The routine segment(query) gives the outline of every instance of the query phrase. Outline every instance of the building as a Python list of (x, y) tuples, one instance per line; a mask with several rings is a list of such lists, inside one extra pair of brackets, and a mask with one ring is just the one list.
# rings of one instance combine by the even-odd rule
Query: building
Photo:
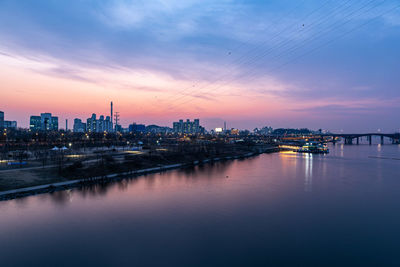
[(113, 127), (110, 116), (107, 116), (104, 120), (104, 116), (102, 115), (96, 123), (96, 128), (98, 132), (111, 132), (113, 131)]
[(16, 129), (17, 127), (17, 121), (4, 121), (3, 128), (9, 128)]
[(58, 131), (58, 117), (54, 117), (51, 113), (41, 113), (41, 130), (48, 131)]
[(31, 116), (30, 119), (30, 130), (35, 131), (58, 131), (58, 117), (52, 116), (52, 114), (50, 113), (41, 113), (41, 115), (39, 116)]
[(0, 128), (4, 128), (4, 112), (0, 111)]
[(96, 117), (96, 114), (93, 113), (91, 117), (87, 119), (86, 127), (86, 131), (91, 132), (112, 132), (113, 130), (113, 124), (112, 124), (110, 116), (107, 116), (105, 119), (103, 115), (100, 116), (98, 120)]
[(179, 122), (173, 122), (173, 132), (176, 133), (182, 133), (183, 131), (184, 126), (183, 125), (183, 120), (179, 120)]
[(173, 132), (176, 133), (185, 133), (189, 134), (204, 133), (204, 129), (201, 125), (200, 127), (199, 119), (195, 119), (192, 123), (188, 118), (185, 123), (183, 120), (179, 120), (178, 122), (174, 122), (173, 125)]
[(75, 120), (74, 118), (73, 132), (79, 133), (83, 133), (86, 132), (86, 123), (82, 123), (82, 120), (77, 118)]
[(230, 135), (239, 135), (239, 131), (240, 133), (239, 129), (235, 129), (233, 128), (229, 131)]
[(30, 119), (30, 130), (34, 131), (38, 131), (41, 130), (41, 117), (39, 116), (31, 116)]
[(41, 113), (41, 130), (48, 131), (58, 131), (58, 117), (53, 117), (51, 113)]
[(17, 122), (15, 121), (8, 121), (4, 120), (4, 112), (0, 111), (0, 128), (12, 128), (16, 129), (17, 127)]
[(93, 113), (91, 117), (87, 119), (86, 127), (86, 131), (89, 132), (96, 132), (96, 114)]
[(218, 134), (223, 133), (223, 128), (219, 127), (218, 127), (216, 128), (215, 129), (215, 133), (220, 133)]
[(254, 132), (255, 134), (268, 135), (272, 134), (273, 130), (273, 128), (271, 127), (266, 126), (260, 129), (256, 128), (255, 127)]
[(146, 132), (146, 126), (143, 124), (138, 124), (134, 123), (129, 125), (129, 132), (140, 132), (142, 133)]
[(160, 126), (156, 125), (148, 125), (147, 127), (146, 125), (146, 130), (144, 130), (148, 133), (160, 134), (164, 134), (169, 133), (173, 131), (173, 129), (169, 127)]

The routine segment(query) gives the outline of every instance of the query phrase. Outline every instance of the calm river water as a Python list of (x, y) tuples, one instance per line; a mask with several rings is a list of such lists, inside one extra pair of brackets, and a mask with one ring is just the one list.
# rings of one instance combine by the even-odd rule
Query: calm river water
[(264, 154), (250, 159), (231, 161), (184, 170), (176, 170), (118, 182), (107, 185), (35, 196), (0, 203), (0, 266), (208, 266), (400, 266), (400, 145), (362, 145), (345, 146), (339, 144), (331, 148), (330, 155), (313, 155), (289, 153)]

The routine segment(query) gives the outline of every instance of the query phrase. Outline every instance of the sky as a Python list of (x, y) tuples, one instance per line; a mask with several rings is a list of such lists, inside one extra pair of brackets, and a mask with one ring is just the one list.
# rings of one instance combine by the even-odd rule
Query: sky
[(75, 0), (67, 1), (45, 0), (0, 0), (0, 110), (5, 111), (5, 120), (17, 120), (20, 127), (29, 127), (29, 116), (47, 112), (59, 117), (60, 128), (64, 128), (64, 119), (69, 119), (71, 128), (74, 117), (86, 120), (92, 113), (109, 115), (110, 101), (114, 102), (114, 111), (119, 111), (123, 128), (132, 122), (168, 126), (178, 119), (197, 118), (208, 129), (222, 126), (225, 120), (228, 128), (251, 129), (262, 126), (321, 129), (337, 132), (352, 132), (375, 131), (392, 132), (400, 130), (400, 2), (387, 0), (273, 0), (269, 1), (253, 0)]

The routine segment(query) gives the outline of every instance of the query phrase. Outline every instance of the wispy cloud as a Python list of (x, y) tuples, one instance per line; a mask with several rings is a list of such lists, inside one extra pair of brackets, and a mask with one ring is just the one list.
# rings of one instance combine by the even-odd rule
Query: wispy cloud
[(126, 28), (135, 28), (143, 26), (143, 23), (147, 23), (150, 21), (157, 22), (167, 16), (172, 16), (183, 11), (191, 8), (196, 5), (197, 5), (203, 2), (197, 0), (177, 1), (165, 1), (161, 0), (147, 1), (119, 0), (113, 0), (115, 1), (110, 1), (102, 5), (102, 9), (99, 13), (99, 18), (106, 24), (117, 27)]
[[(131, 92), (132, 99), (148, 100), (157, 97), (157, 104), (167, 99), (176, 104), (192, 99), (193, 103), (209, 105), (204, 109), (223, 110), (234, 99), (250, 109), (248, 113), (262, 112), (262, 108), (252, 109), (252, 103), (265, 101), (265, 108), (273, 101), (279, 102), (282, 110), (300, 113), (305, 112), (346, 114), (347, 113), (384, 112), (393, 117), (388, 110), (395, 108), (396, 103), (386, 106), (380, 102), (400, 98), (398, 70), (400, 66), (398, 19), (397, 13), (388, 14), (375, 20), (359, 31), (334, 42), (320, 50), (312, 50), (325, 41), (336, 38), (346, 31), (377, 16), (381, 12), (397, 4), (396, 1), (386, 1), (378, 8), (346, 18), (351, 13), (369, 1), (330, 1), (316, 12), (311, 13), (326, 2), (314, 0), (295, 4), (290, 0), (269, 1), (195, 0), (145, 0), (53, 1), (22, 1), (2, 0), (0, 4), (0, 66), (29, 71), (61, 80), (70, 80), (75, 85), (84, 87), (89, 84), (108, 94), (115, 93), (127, 95)], [(292, 60), (309, 51), (314, 51), (297, 60)], [(347, 20), (346, 26), (337, 27)], [(381, 3), (372, 1), (370, 6)], [(360, 99), (366, 103), (357, 104)]]
[(291, 111), (312, 114), (318, 116), (327, 116), (329, 117), (338, 115), (343, 116), (365, 115), (372, 114), (376, 115), (385, 113), (389, 110), (400, 110), (399, 102), (400, 98), (396, 98), (394, 99), (361, 99), (357, 100), (341, 101), (337, 99), (329, 99), (320, 104), (313, 104), (309, 103), (305, 106), (294, 108)]
[(53, 67), (42, 70), (34, 69), (31, 68), (31, 71), (50, 76), (54, 77), (58, 77), (66, 79), (74, 80), (84, 82), (93, 83), (97, 83), (99, 82), (94, 79), (92, 79), (84, 76), (84, 74), (80, 72), (77, 68), (66, 67), (60, 66), (56, 66), (58, 67)]
[(308, 112), (306, 113), (315, 112), (322, 113), (325, 115), (330, 113), (339, 114), (343, 115), (344, 114), (366, 113), (375, 111), (375, 107), (373, 111), (372, 109), (365, 106), (359, 106), (357, 107), (353, 106), (349, 106), (337, 104), (330, 104), (326, 105), (321, 105), (308, 107), (292, 109), (292, 111), (301, 112)]

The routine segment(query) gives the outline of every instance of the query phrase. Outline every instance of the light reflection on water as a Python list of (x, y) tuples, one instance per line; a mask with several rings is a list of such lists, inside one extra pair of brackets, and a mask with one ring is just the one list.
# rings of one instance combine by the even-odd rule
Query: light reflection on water
[(373, 145), (347, 146), (338, 144), (329, 148), (331, 153), (327, 155), (300, 154), (288, 152), (263, 155), (249, 159), (223, 162), (128, 179), (106, 184), (99, 184), (76, 189), (29, 197), (0, 203), (0, 254), (1, 266), (54, 266), (54, 261), (59, 266), (81, 266), (90, 265), (131, 266), (162, 265), (183, 266), (284, 265), (288, 266), (299, 265), (305, 266), (350, 265), (354, 266), (387, 265), (400, 262), (397, 251), (400, 234), (398, 227), (400, 220), (397, 210), (400, 199), (400, 159), (400, 145)]
[(311, 192), (312, 190), (312, 181), (313, 163), (313, 156), (314, 155), (306, 153), (308, 154), (304, 154), (305, 170), (305, 191), (307, 192)]

